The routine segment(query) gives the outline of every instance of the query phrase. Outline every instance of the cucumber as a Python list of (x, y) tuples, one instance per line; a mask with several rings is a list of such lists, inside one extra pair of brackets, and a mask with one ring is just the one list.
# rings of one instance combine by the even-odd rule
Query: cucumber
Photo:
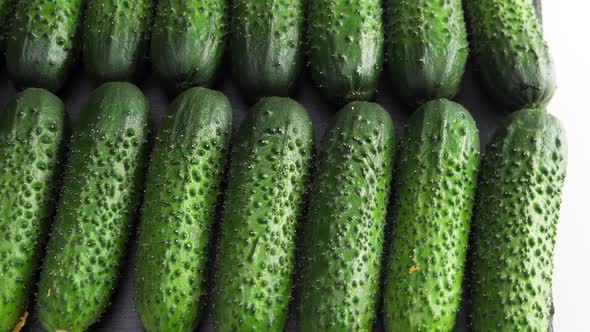
[(252, 101), (257, 101), (260, 97), (277, 96), (289, 96), (294, 88), (303, 66), (304, 10), (304, 0), (234, 0), (232, 13), (230, 46), (233, 75), (239, 84), (245, 96)]
[(297, 225), (302, 213), (304, 194), (307, 188), (313, 147), (313, 131), (309, 116), (301, 105), (289, 98), (271, 97), (262, 99), (252, 109), (241, 126), (237, 136), (236, 145), (232, 159), (218, 254), (215, 289), (213, 299), (214, 322), (218, 331), (283, 331), (289, 307), (294, 269), (295, 240)]
[(6, 52), (6, 41), (10, 27), (12, 19), (14, 6), (14, 0), (0, 0), (0, 63), (2, 66), (5, 62)]
[(466, 7), (471, 30), (474, 54), (479, 68), (482, 83), (494, 101), (511, 111), (526, 108), (542, 108), (549, 102), (553, 95), (556, 87), (553, 63), (547, 46), (544, 40), (540, 21), (536, 12), (534, 0), (466, 0)]
[(0, 113), (0, 194), (2, 198), (0, 205), (0, 272), (0, 331), (12, 331), (26, 307), (28, 296), (38, 264), (39, 251), (42, 247), (47, 227), (54, 212), (58, 176), (61, 166), (60, 160), (63, 153), (66, 115), (62, 101), (56, 96), (45, 90), (32, 88), (24, 91), (13, 98), (4, 112)]
[(226, 0), (160, 0), (157, 7), (152, 34), (151, 51), (151, 59), (155, 73), (162, 79), (167, 86), (174, 87), (170, 90), (181, 91), (193, 86), (207, 86), (213, 83), (224, 53), (227, 30), (227, 5)]
[(375, 320), (378, 303), (385, 220), (391, 183), (395, 136), (392, 118), (377, 104), (366, 102), (351, 102), (336, 115), (336, 119), (325, 135), (321, 144), (310, 196), (310, 206), (308, 220), (304, 229), (304, 237), (300, 302), (298, 304), (297, 326), (299, 331), (371, 331)]
[(106, 83), (93, 92), (81, 115), (71, 141), (69, 158), (55, 223), (52, 230), (39, 283), (38, 304), (38, 318), (45, 329), (51, 332), (58, 331), (76, 332), (85, 330), (97, 320), (107, 305), (116, 280), (137, 203), (144, 167), (148, 127), (149, 107), (147, 99), (137, 87), (128, 83)]
[(100, 0), (89, 0), (86, 12), (82, 44), (83, 52), (83, 62), (88, 73), (94, 81), (99, 83), (111, 81), (137, 81), (143, 76), (145, 67), (146, 53), (149, 42), (152, 11), (152, 0), (112, 0), (108, 1)]
[(412, 107), (421, 105), (431, 100), (442, 98), (452, 99), (459, 91), (468, 55), (468, 45), (466, 28), (461, 0), (453, 0), (431, 1), (427, 0), (409, 1), (389, 0), (386, 17), (388, 22), (386, 39), (389, 71), (394, 88), (404, 102)]
[(230, 103), (222, 93), (202, 88), (190, 88), (173, 102), (169, 116), (165, 119), (157, 137), (148, 174), (139, 242), (135, 279), (135, 301), (138, 312), (147, 331), (194, 331), (200, 320), (208, 259), (209, 240), (229, 148), (232, 112)]
[(44, 88), (52, 92), (56, 92), (62, 88), (72, 69), (77, 60), (78, 50), (78, 28), (83, 6), (83, 0), (28, 0), (16, 2), (15, 14), (6, 47), (7, 54), (6, 58), (8, 74), (13, 82), (18, 88), (33, 87)]
[(384, 295), (384, 325), (386, 331), (453, 331), (461, 297), (461, 290), (479, 162), (479, 140), (478, 131), (471, 115), (460, 105), (444, 99), (427, 102), (410, 117), (404, 138), (400, 144), (400, 157), (397, 177), (396, 204), (391, 249), (386, 273)]
[(567, 161), (567, 146), (565, 130), (557, 118), (540, 110), (522, 110), (511, 114), (489, 143), (483, 160), (473, 224), (473, 238), (471, 290), (471, 320), (474, 331), (548, 331), (550, 316), (554, 246)]
[(376, 91), (383, 63), (383, 28), (381, 0), (361, 0), (357, 1), (343, 0), (309, 0), (309, 57), (312, 80), (324, 96), (333, 103), (342, 104), (355, 100), (368, 100), (372, 98)]

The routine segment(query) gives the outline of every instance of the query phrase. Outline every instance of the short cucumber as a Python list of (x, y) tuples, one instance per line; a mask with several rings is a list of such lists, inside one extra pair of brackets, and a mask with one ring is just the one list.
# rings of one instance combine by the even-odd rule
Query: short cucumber
[(135, 301), (137, 310), (147, 331), (194, 331), (200, 320), (208, 259), (209, 240), (222, 179), (226, 168), (231, 130), (232, 111), (230, 103), (222, 93), (202, 88), (191, 88), (176, 98), (157, 136), (147, 180), (142, 220), (140, 230), (135, 285)]
[(87, 7), (83, 35), (83, 60), (86, 70), (96, 83), (115, 81), (135, 81), (143, 76), (147, 57), (146, 53), (149, 41), (152, 13), (152, 0), (112, 0), (108, 1), (100, 0), (90, 0)]
[(38, 298), (38, 318), (45, 329), (51, 332), (60, 331), (76, 332), (85, 330), (98, 319), (108, 303), (110, 295), (116, 283), (120, 263), (123, 256), (143, 177), (148, 129), (149, 107), (147, 99), (137, 87), (128, 83), (106, 83), (93, 92), (81, 115), (71, 141), (69, 158), (57, 214), (48, 245), (44, 264), (40, 279)]
[(356, 100), (367, 100), (372, 98), (376, 91), (383, 63), (383, 28), (381, 0), (359, 0), (355, 1), (345, 0), (309, 0), (309, 58), (311, 69), (311, 78), (324, 96), (330, 101), (341, 104)]
[(468, 55), (468, 44), (463, 9), (461, 0), (414, 0), (410, 1), (388, 0), (386, 39), (389, 71), (395, 92), (410, 106), (419, 106), (431, 100), (442, 98), (452, 99), (459, 91)]
[(541, 110), (522, 110), (511, 114), (489, 143), (484, 156), (477, 193), (477, 206), (474, 214), (472, 259), (473, 263), (471, 280), (471, 320), (474, 331), (547, 331), (550, 319), (553, 266), (553, 257), (562, 190), (566, 173), (567, 147), (565, 130), (557, 118)]
[(64, 133), (66, 125), (66, 115), (62, 101), (46, 90), (30, 88), (15, 96), (0, 115), (0, 197), (0, 235), (0, 289), (0, 332), (12, 331), (25, 308), (34, 277), (38, 267), (40, 250), (44, 242), (47, 228), (54, 213), (58, 177), (61, 167), (60, 163), (64, 148)]
[(84, 0), (23, 0), (16, 2), (15, 14), (6, 47), (7, 55), (7, 70), (11, 79), (18, 88), (33, 87), (44, 88), (53, 92), (60, 90), (64, 84), (77, 60), (78, 52), (78, 31)]
[(396, 193), (396, 204), (390, 255), (385, 279), (384, 302), (384, 325), (386, 331), (453, 331), (461, 297), (461, 290), (479, 162), (479, 134), (471, 114), (460, 105), (444, 99), (427, 102), (411, 116), (405, 131), (405, 137), (401, 140)]
[(218, 255), (214, 297), (214, 322), (218, 331), (284, 331), (291, 294), (294, 263), (296, 230), (302, 211), (304, 194), (307, 188), (313, 145), (313, 135), (311, 121), (305, 109), (298, 103), (288, 98), (272, 97), (261, 99), (250, 112), (239, 130), (232, 159)]
[(307, 222), (304, 229), (304, 242), (300, 300), (298, 304), (297, 327), (299, 331), (371, 331), (377, 314), (385, 220), (393, 169), (394, 143), (394, 127), (390, 115), (377, 104), (366, 102), (352, 102), (341, 110), (322, 141), (310, 196), (310, 208)]
[(233, 75), (238, 82), (246, 97), (253, 101), (257, 101), (260, 97), (279, 96), (286, 96), (290, 95), (300, 74), (303, 64), (304, 8), (304, 0), (234, 0), (232, 13), (230, 46)]
[(157, 7), (152, 34), (151, 47), (151, 59), (156, 75), (163, 79), (169, 90), (178, 92), (194, 86), (209, 86), (215, 78), (224, 53), (227, 30), (227, 0), (160, 0)]

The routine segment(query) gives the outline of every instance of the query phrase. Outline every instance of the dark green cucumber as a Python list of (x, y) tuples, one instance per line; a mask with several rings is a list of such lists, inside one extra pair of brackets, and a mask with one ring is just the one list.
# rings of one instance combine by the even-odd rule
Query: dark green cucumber
[(383, 30), (381, 0), (361, 0), (357, 1), (343, 0), (310, 0), (309, 15), (309, 56), (312, 80), (326, 98), (335, 103), (342, 104), (355, 100), (367, 100), (372, 98), (376, 91), (383, 63)]
[(310, 197), (310, 208), (304, 234), (304, 246), (300, 301), (298, 305), (298, 331), (371, 331), (377, 312), (385, 220), (391, 182), (395, 140), (394, 127), (390, 115), (377, 104), (366, 102), (351, 102), (338, 113), (334, 122), (322, 141)]
[(477, 194), (477, 205), (474, 215), (471, 290), (471, 320), (474, 331), (547, 331), (550, 317), (554, 246), (567, 161), (567, 145), (565, 131), (558, 119), (547, 113), (537, 110), (523, 110), (511, 114), (489, 143), (484, 156)]
[(468, 55), (468, 42), (463, 10), (461, 0), (443, 0), (439, 1), (425, 0), (389, 0), (387, 14), (387, 48), (389, 72), (395, 90), (407, 105), (414, 106), (419, 106), (431, 100), (442, 98), (452, 99), (459, 91)]
[(33, 87), (44, 88), (53, 92), (59, 91), (67, 79), (77, 59), (78, 51), (78, 28), (84, 1), (80, 0), (29, 0), (25, 1), (17, 1), (15, 14), (6, 47), (7, 57), (7, 70), (11, 79), (18, 88)]
[(0, 113), (0, 198), (0, 235), (0, 293), (0, 331), (5, 332), (12, 331), (25, 309), (32, 281), (38, 266), (38, 257), (50, 219), (53, 215), (55, 206), (56, 186), (64, 144), (64, 132), (66, 120), (64, 105), (58, 97), (42, 89), (27, 89), (13, 98), (4, 112)]
[(112, 290), (116, 283), (120, 263), (123, 256), (143, 176), (148, 129), (149, 108), (148, 101), (137, 87), (128, 83), (106, 83), (93, 92), (81, 115), (71, 141), (69, 158), (57, 214), (48, 245), (44, 264), (40, 279), (38, 298), (38, 316), (42, 325), (50, 332), (61, 331), (75, 332), (84, 331), (97, 320), (107, 305)]
[(239, 130), (232, 159), (218, 255), (214, 301), (214, 321), (218, 331), (284, 331), (291, 294), (294, 263), (296, 229), (302, 212), (303, 199), (307, 186), (313, 146), (313, 133), (310, 119), (304, 108), (296, 102), (287, 98), (271, 97), (262, 99), (252, 109)]
[(0, 0), (0, 64), (4, 65), (6, 54), (6, 41), (11, 24), (14, 6), (14, 0)]
[(405, 131), (406, 135), (400, 145), (400, 157), (397, 177), (396, 204), (391, 250), (385, 279), (384, 302), (384, 323), (386, 331), (453, 331), (461, 297), (461, 290), (479, 162), (479, 136), (474, 120), (462, 106), (441, 98), (427, 103), (412, 115)]
[(227, 31), (227, 5), (226, 0), (160, 0), (157, 8), (152, 35), (151, 48), (151, 60), (156, 74), (177, 91), (181, 91), (193, 86), (208, 86), (213, 82), (222, 59)]
[(208, 259), (209, 239), (222, 179), (225, 170), (231, 132), (232, 112), (230, 103), (222, 93), (202, 88), (192, 88), (185, 92), (173, 102), (169, 116), (164, 121), (156, 140), (147, 181), (142, 220), (140, 231), (135, 286), (135, 301), (137, 310), (147, 331), (194, 331), (200, 320)]
[(230, 46), (233, 75), (238, 82), (246, 97), (253, 101), (257, 101), (260, 97), (277, 96), (289, 96), (294, 88), (303, 66), (304, 10), (304, 0), (234, 0), (232, 13)]
[(482, 83), (490, 95), (497, 102), (512, 111), (530, 107), (534, 108), (546, 105), (552, 97), (556, 87), (554, 70), (552, 60), (547, 46), (544, 40), (541, 25), (535, 7), (535, 0), (466, 0), (466, 7), (471, 30), (474, 53), (478, 64)]
[(84, 22), (83, 43), (83, 60), (86, 70), (93, 79), (99, 83), (111, 81), (135, 81), (141, 78), (144, 72), (150, 33), (152, 10), (152, 0), (112, 0), (108, 1), (100, 0), (89, 0), (86, 12), (86, 17)]

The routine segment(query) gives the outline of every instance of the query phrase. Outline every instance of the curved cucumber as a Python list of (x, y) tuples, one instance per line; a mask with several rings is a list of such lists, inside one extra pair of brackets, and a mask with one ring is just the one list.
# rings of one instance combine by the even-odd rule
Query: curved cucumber
[(13, 98), (4, 111), (0, 115), (0, 194), (2, 198), (0, 207), (0, 272), (0, 332), (12, 331), (24, 310), (35, 273), (38, 267), (38, 257), (50, 220), (54, 213), (57, 182), (64, 145), (64, 132), (66, 120), (64, 105), (58, 97), (42, 89), (27, 89)]
[(307, 185), (313, 147), (313, 135), (311, 121), (304, 108), (296, 102), (287, 98), (272, 97), (263, 99), (255, 105), (240, 128), (232, 161), (219, 248), (214, 299), (214, 321), (218, 331), (283, 331), (286, 322), (291, 292), (294, 263), (296, 229), (303, 209), (303, 198)]
[(29, 0), (27, 1), (17, 1), (15, 15), (6, 45), (7, 57), (7, 68), (10, 78), (19, 88), (34, 87), (44, 88), (53, 92), (60, 90), (77, 60), (78, 52), (78, 28), (84, 1), (80, 0)]
[(479, 140), (478, 131), (472, 117), (461, 105), (442, 99), (427, 103), (412, 115), (405, 131), (406, 135), (402, 141), (397, 179), (397, 194), (392, 243), (385, 282), (384, 299), (384, 322), (386, 331), (453, 331), (461, 297), (461, 290), (479, 161)]
[(479, 67), (482, 83), (494, 100), (512, 111), (528, 107), (541, 108), (549, 102), (555, 90), (555, 75), (552, 60), (547, 46), (543, 38), (541, 25), (536, 12), (534, 0), (466, 0), (466, 7), (471, 28), (474, 53)]
[(93, 92), (81, 116), (71, 141), (70, 152), (63, 189), (54, 226), (51, 233), (39, 286), (38, 303), (38, 317), (45, 329), (51, 332), (60, 331), (76, 332), (85, 330), (99, 318), (108, 303), (111, 292), (116, 283), (119, 267), (124, 251), (140, 188), (144, 166), (148, 128), (149, 106), (147, 100), (138, 88), (128, 83), (106, 83)]
[(394, 152), (394, 127), (390, 115), (377, 104), (365, 102), (351, 102), (338, 113), (334, 122), (321, 143), (318, 162), (310, 197), (310, 211), (305, 228), (301, 296), (298, 306), (298, 331), (371, 331), (376, 318), (386, 211), (388, 202)]
[(233, 0), (233, 6), (231, 28), (232, 32), (230, 42), (233, 74), (243, 91), (245, 96), (254, 101), (262, 97), (290, 95), (300, 74), (303, 64), (304, 0)]
[(200, 320), (208, 259), (209, 239), (222, 179), (225, 170), (231, 132), (232, 111), (230, 103), (222, 93), (202, 88), (193, 88), (186, 91), (173, 102), (169, 116), (165, 120), (157, 136), (147, 180), (142, 220), (140, 231), (135, 286), (135, 301), (138, 312), (147, 331), (194, 331)]
[(156, 74), (164, 80), (167, 85), (173, 86), (175, 91), (181, 91), (194, 86), (207, 86), (211, 84), (215, 77), (222, 59), (227, 31), (227, 7), (226, 0), (160, 0), (157, 7), (152, 34), (151, 49), (151, 60)]
[(418, 106), (432, 100), (443, 98), (453, 98), (459, 91), (468, 55), (468, 42), (461, 0), (444, 0), (440, 1), (422, 0), (405, 1), (389, 0), (387, 14), (388, 22), (386, 39), (389, 71), (394, 88), (407, 105)]
[(383, 63), (383, 29), (381, 0), (360, 0), (356, 1), (344, 0), (310, 0), (309, 11), (309, 55), (312, 80), (326, 98), (335, 103), (342, 104), (355, 100), (367, 100), (372, 98), (376, 91)]
[(121, 81), (135, 81), (142, 77), (144, 73), (147, 47), (149, 42), (152, 11), (152, 0), (112, 0), (108, 1), (98, 0), (89, 0), (86, 12), (86, 17), (84, 22), (83, 45), (83, 62), (88, 73), (96, 82)]
[(483, 161), (477, 195), (477, 205), (474, 216), (471, 291), (471, 320), (474, 331), (547, 331), (550, 317), (554, 246), (567, 160), (567, 145), (565, 132), (559, 120), (550, 114), (537, 110), (523, 110), (511, 114), (489, 143)]

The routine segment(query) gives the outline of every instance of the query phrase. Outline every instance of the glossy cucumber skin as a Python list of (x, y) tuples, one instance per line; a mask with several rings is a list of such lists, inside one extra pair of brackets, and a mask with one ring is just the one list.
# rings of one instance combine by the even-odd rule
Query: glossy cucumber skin
[(78, 29), (84, 4), (84, 0), (30, 0), (26, 1), (17, 1), (13, 20), (6, 46), (6, 60), (8, 73), (11, 79), (18, 88), (34, 87), (43, 88), (53, 92), (59, 91), (64, 84), (77, 60), (79, 45)]
[(61, 196), (54, 225), (50, 236), (39, 284), (38, 303), (38, 319), (47, 331), (66, 331), (73, 332), (84, 331), (99, 318), (107, 305), (118, 276), (118, 272), (135, 212), (143, 176), (148, 129), (149, 107), (147, 99), (137, 87), (128, 83), (105, 83), (93, 92), (81, 115), (71, 140), (69, 157)]
[(377, 104), (366, 102), (351, 102), (340, 111), (321, 143), (310, 196), (310, 208), (304, 231), (304, 238), (300, 300), (298, 304), (297, 327), (299, 331), (371, 331), (375, 321), (378, 303), (385, 221), (392, 174), (395, 140), (394, 127), (390, 115)]
[(298, 79), (303, 66), (304, 10), (304, 0), (234, 0), (232, 13), (230, 47), (233, 76), (239, 84), (245, 96), (251, 101), (257, 101), (260, 97), (281, 96), (289, 96), (292, 92)]
[(86, 70), (96, 83), (115, 81), (136, 81), (143, 77), (145, 69), (147, 54), (146, 54), (149, 43), (152, 14), (152, 0), (111, 0), (107, 1), (101, 0), (89, 0), (84, 23), (83, 40), (83, 61)]
[(466, 28), (461, 0), (444, 0), (440, 1), (424, 0), (388, 0), (388, 7), (386, 11), (387, 25), (386, 36), (388, 67), (395, 93), (399, 95), (405, 103), (413, 107), (419, 106), (429, 101), (443, 98), (452, 99), (459, 91), (469, 51)]
[(382, 0), (361, 0), (357, 1), (343, 0), (310, 0), (308, 25), (309, 33), (309, 57), (312, 80), (326, 98), (334, 103), (343, 104), (356, 100), (368, 100), (372, 98), (376, 91), (383, 64), (383, 41)]
[(147, 331), (194, 331), (200, 320), (205, 290), (205, 282), (209, 253), (210, 234), (227, 159), (231, 134), (232, 110), (229, 101), (222, 93), (204, 88), (191, 88), (175, 99), (157, 137), (147, 178), (142, 221), (140, 229), (135, 285), (135, 301), (137, 310)]
[(565, 131), (558, 119), (548, 113), (538, 110), (521, 110), (509, 115), (502, 127), (498, 130), (488, 145), (483, 159), (473, 223), (473, 234), (471, 290), (471, 321), (473, 331), (548, 331), (550, 316), (554, 248), (567, 160), (567, 144)]
[(479, 69), (482, 83), (493, 100), (510, 111), (526, 108), (543, 108), (551, 99), (556, 88), (555, 75), (553, 64), (548, 48), (544, 40), (541, 24), (537, 14), (534, 0), (514, 0), (510, 1), (496, 0), (465, 0), (468, 20), (470, 24), (474, 53)]
[(390, 253), (385, 280), (384, 297), (384, 326), (386, 331), (453, 331), (461, 297), (461, 291), (480, 156), (480, 148), (478, 131), (472, 116), (460, 105), (444, 99), (439, 99), (425, 104), (412, 115), (405, 130), (405, 137), (401, 140), (398, 170), (396, 177), (396, 204)]
[(40, 250), (44, 242), (46, 232), (54, 212), (57, 187), (64, 147), (64, 135), (66, 128), (66, 115), (63, 102), (57, 97), (46, 90), (31, 88), (16, 95), (0, 115), (0, 194), (2, 198), (0, 205), (0, 271), (0, 331), (12, 331), (26, 307), (28, 298), (35, 274), (38, 268)]
[(218, 331), (283, 331), (287, 318), (294, 270), (295, 242), (296, 232), (303, 208), (304, 195), (307, 188), (313, 147), (313, 133), (310, 118), (302, 106), (289, 98), (271, 97), (262, 99), (251, 110), (239, 130), (232, 159), (218, 252), (218, 258), (213, 301), (214, 322)]
[(152, 33), (151, 48), (151, 59), (155, 73), (162, 79), (169, 90), (179, 92), (194, 86), (208, 86), (213, 83), (221, 63), (226, 42), (228, 11), (227, 0), (161, 0), (158, 4)]

